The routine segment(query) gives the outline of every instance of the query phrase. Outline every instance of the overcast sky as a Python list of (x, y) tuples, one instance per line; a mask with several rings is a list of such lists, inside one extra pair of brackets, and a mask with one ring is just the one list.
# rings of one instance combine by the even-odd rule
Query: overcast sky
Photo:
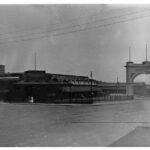
[[(117, 76), (119, 77), (119, 81), (125, 81), (126, 77), (125, 67), (125, 63), (129, 60), (129, 47), (131, 47), (131, 60), (136, 63), (140, 63), (145, 60), (145, 48), (147, 42), (148, 48), (148, 58), (150, 61), (150, 5), (75, 5), (6, 5), (8, 6), (0, 5), (0, 64), (6, 65), (6, 72), (22, 72), (26, 70), (34, 69), (34, 53), (37, 52), (37, 69), (42, 70), (47, 70), (45, 71), (51, 73), (72, 74), (89, 76), (91, 70), (93, 72), (93, 77), (99, 80), (112, 82), (116, 81)], [(128, 19), (130, 21), (123, 22)]]

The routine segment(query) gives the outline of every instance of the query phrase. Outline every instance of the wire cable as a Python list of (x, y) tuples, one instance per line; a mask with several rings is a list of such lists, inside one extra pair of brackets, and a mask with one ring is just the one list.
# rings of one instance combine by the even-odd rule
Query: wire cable
[[(150, 13), (149, 15), (141, 16), (136, 17), (124, 20), (113, 22), (108, 24), (104, 24), (90, 27), (82, 29), (75, 30), (66, 32), (59, 33), (57, 34), (53, 34), (52, 36), (58, 36), (62, 35), (69, 34), (73, 33), (78, 32), (89, 30), (100, 28), (102, 28), (116, 24), (118, 24), (128, 22), (142, 19), (150, 17)], [(26, 41), (37, 39), (47, 38), (51, 36), (51, 35), (44, 35), (42, 36), (31, 38), (17, 40), (7, 41), (2, 42), (4, 41), (1, 41), (0, 44), (4, 44), (17, 42)]]
[[(70, 21), (75, 21), (81, 19), (82, 18), (86, 19), (84, 18), (95, 17), (99, 15), (100, 15), (101, 11), (99, 11), (95, 14), (94, 14), (86, 16), (77, 17), (72, 19), (68, 19), (67, 21), (67, 25), (69, 22), (69, 24), (73, 22)], [(17, 33), (23, 30), (16, 30), (18, 31), (14, 31), (5, 33), (0, 33), (0, 37), (2, 35), (8, 35), (13, 33)], [(60, 21), (56, 23), (49, 24), (50, 26), (53, 25), (51, 26), (56, 25), (62, 25), (62, 23), (64, 22)], [(144, 10), (140, 11), (140, 12), (149, 11), (149, 9)], [(124, 10), (120, 9), (118, 9), (123, 11), (125, 10), (127, 9), (122, 9)], [(24, 32), (26, 31), (25, 29)], [(111, 18), (111, 17), (110, 16), (110, 18)], [(105, 18), (104, 17), (104, 19), (105, 19)], [(34, 28), (35, 28), (35, 27), (34, 26)]]
[[(35, 36), (33, 35), (43, 34), (51, 32), (56, 32), (54, 31), (58, 32), (56, 31), (66, 30), (67, 28), (67, 30), (71, 28), (80, 27), (84, 25), (87, 25), (99, 22), (105, 21), (109, 21), (110, 19), (114, 19), (122, 17), (129, 16), (134, 14), (138, 14), (144, 12), (150, 11), (150, 9), (145, 10), (139, 11), (127, 13), (122, 15), (118, 15), (114, 16), (101, 19), (98, 19), (93, 21), (89, 21), (85, 23), (73, 25), (74, 26), (67, 26), (60, 28), (56, 28), (52, 30), (40, 32), (35, 33), (37, 32), (29, 33), (27, 35), (27, 33), (20, 35), (19, 35), (14, 38), (19, 38), (29, 36), (33, 36), (31, 35)], [(6, 37), (4, 38), (0, 38), (0, 40), (10, 39), (12, 37)], [(6, 34), (0, 34), (1, 36)]]
[(110, 23), (108, 24), (104, 24), (91, 27), (88, 27), (83, 29), (75, 30), (67, 32), (56, 34), (53, 35), (58, 36), (71, 33), (76, 32), (90, 30), (103, 27), (111, 26), (111, 25), (123, 23), (137, 20), (145, 18), (150, 17), (150, 13), (149, 15), (142, 16), (128, 19), (115, 22)]

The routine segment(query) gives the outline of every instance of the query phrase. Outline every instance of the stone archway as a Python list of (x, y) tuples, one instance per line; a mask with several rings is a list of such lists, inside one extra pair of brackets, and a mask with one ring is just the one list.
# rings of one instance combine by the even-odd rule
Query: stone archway
[(127, 95), (133, 95), (133, 82), (136, 77), (141, 74), (150, 74), (150, 61), (145, 61), (141, 64), (136, 64), (132, 62), (127, 62), (125, 68), (126, 66), (126, 91)]

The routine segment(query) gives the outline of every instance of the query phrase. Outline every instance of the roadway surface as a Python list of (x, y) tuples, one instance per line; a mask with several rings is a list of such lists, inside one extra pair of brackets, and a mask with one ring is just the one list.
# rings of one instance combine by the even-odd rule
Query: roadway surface
[(51, 147), (56, 146), (97, 146), (150, 146), (150, 98), (140, 97), (135, 100), (129, 101), (111, 103), (107, 103), (90, 105), (61, 105), (39, 104), (10, 104), (0, 103), (0, 146), (12, 146), (47, 146)]

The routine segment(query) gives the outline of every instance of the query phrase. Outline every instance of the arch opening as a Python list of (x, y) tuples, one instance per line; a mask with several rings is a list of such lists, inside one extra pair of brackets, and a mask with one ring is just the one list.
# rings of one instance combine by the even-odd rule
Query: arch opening
[(133, 86), (133, 93), (139, 95), (150, 95), (150, 87), (149, 89), (150, 85), (150, 74), (141, 74), (139, 75), (138, 75), (134, 78), (133, 83), (134, 83)]
[(145, 83), (146, 85), (150, 85), (150, 74), (139, 74), (141, 75), (137, 75), (134, 79), (133, 82), (136, 83)]

